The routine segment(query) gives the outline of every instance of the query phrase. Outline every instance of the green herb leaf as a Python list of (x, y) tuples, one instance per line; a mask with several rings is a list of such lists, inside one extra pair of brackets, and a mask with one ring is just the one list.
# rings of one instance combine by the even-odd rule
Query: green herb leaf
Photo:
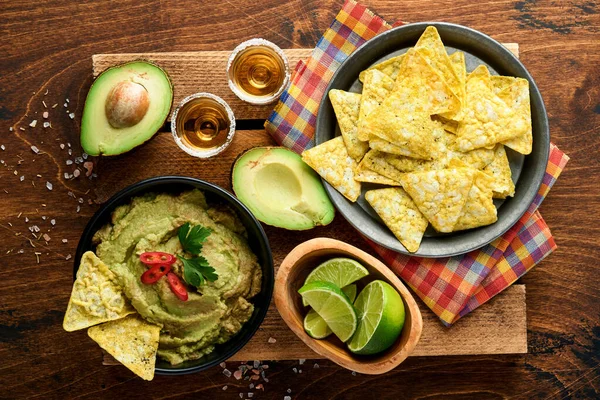
[(183, 263), (184, 271), (184, 280), (189, 284), (196, 287), (199, 287), (204, 284), (206, 280), (213, 282), (219, 278), (214, 268), (210, 266), (208, 262), (204, 257), (200, 256), (191, 259), (187, 259), (178, 255), (177, 258)]
[(199, 255), (202, 249), (203, 245), (207, 238), (212, 232), (209, 228), (206, 228), (200, 225), (191, 226), (189, 222), (187, 222), (179, 228), (178, 233), (178, 237), (182, 246), (184, 250), (190, 253), (195, 255)]

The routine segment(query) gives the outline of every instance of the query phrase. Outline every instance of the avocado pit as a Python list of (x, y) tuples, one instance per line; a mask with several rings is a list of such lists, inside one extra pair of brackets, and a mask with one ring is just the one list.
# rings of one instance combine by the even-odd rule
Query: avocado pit
[(121, 129), (131, 127), (139, 123), (145, 116), (149, 108), (150, 100), (148, 92), (144, 86), (138, 83), (130, 81), (121, 81), (113, 87), (106, 98), (105, 109), (106, 116), (109, 123), (113, 128)]

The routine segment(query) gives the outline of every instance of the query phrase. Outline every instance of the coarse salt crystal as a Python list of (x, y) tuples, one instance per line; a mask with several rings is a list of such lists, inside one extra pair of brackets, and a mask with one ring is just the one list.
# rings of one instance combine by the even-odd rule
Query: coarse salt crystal
[(51, 183), (47, 181), (46, 184), (46, 188), (50, 191), (54, 190), (53, 189), (53, 187), (52, 183)]
[(39, 153), (39, 149), (34, 145), (33, 146), (32, 144), (31, 149), (35, 154), (38, 154)]
[(72, 258), (71, 254), (68, 254), (65, 258), (66, 260), (70, 260)]
[(6, 148), (4, 145), (0, 145), (0, 149), (4, 151)]
[(66, 160), (66, 165), (72, 165), (73, 163), (73, 161), (71, 160)]
[(69, 179), (69, 173), (65, 172), (63, 176), (64, 176), (65, 179)]
[(75, 117), (75, 115), (72, 111), (70, 114), (69, 112), (69, 117), (70, 119), (74, 119)]
[(47, 119), (49, 115), (48, 111), (44, 111), (42, 115), (44, 119)]
[(56, 224), (56, 220), (55, 219), (51, 219), (50, 224), (51, 222), (52, 227), (53, 226)]
[(22, 176), (19, 178), (21, 182), (23, 182), (25, 178), (24, 174), (23, 176)]
[(35, 128), (37, 124), (37, 120), (32, 120), (30, 124), (28, 125), (33, 128), (34, 126)]
[(43, 125), (44, 129), (45, 128), (51, 127), (51, 123), (49, 122), (44, 122)]
[(80, 176), (81, 171), (79, 169), (75, 169), (73, 172), (73, 176), (76, 178)]
[(68, 239), (62, 239), (62, 243), (68, 243)]
[(223, 372), (224, 375), (229, 378), (229, 376), (230, 378), (232, 374), (230, 370), (226, 369), (224, 369)]
[(61, 142), (60, 147), (61, 149), (65, 149), (65, 145), (62, 143)]
[(271, 337), (269, 337), (268, 342), (268, 343), (272, 344), (276, 343), (277, 340), (275, 338)]

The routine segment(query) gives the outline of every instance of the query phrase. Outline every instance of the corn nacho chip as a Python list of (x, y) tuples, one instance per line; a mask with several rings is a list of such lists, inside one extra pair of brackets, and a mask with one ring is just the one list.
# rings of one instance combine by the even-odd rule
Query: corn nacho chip
[(394, 91), (403, 91), (404, 95), (404, 103), (401, 110), (407, 112), (423, 111), (428, 113), (428, 115), (439, 114), (449, 112), (453, 113), (459, 111), (461, 106), (460, 98), (456, 95), (441, 75), (431, 66), (420, 52), (414, 49), (410, 49), (406, 54), (399, 74), (396, 80)]
[(361, 163), (364, 167), (377, 173), (395, 182), (399, 182), (399, 181), (403, 174), (393, 166), (386, 161), (384, 153), (376, 150), (370, 150), (365, 156)]
[(515, 83), (505, 88), (498, 93), (498, 97), (504, 101), (513, 111), (513, 123), (518, 124), (523, 124), (525, 127), (521, 135), (502, 142), (506, 146), (522, 154), (527, 155), (531, 153), (533, 140), (530, 104), (529, 85), (527, 80), (520, 78), (513, 78)]
[(491, 87), (494, 94), (498, 95), (499, 93), (513, 85), (518, 79), (514, 77), (505, 76), (491, 75), (490, 78)]
[(409, 252), (414, 252), (418, 250), (424, 233), (428, 225), (428, 220), (424, 217), (408, 194), (402, 188), (387, 188), (383, 189), (366, 191), (365, 198), (387, 226)]
[(520, 135), (525, 131), (526, 127), (520, 120), (516, 121), (511, 110), (504, 101), (494, 94), (491, 87), (489, 70), (481, 64), (468, 76), (466, 86), (466, 99), (462, 114), (462, 120), (457, 132), (456, 149), (463, 152), (479, 148), (492, 146), (496, 143), (511, 139)]
[(357, 200), (360, 195), (361, 188), (359, 182), (354, 179), (354, 174), (357, 164), (352, 157), (350, 157), (341, 136), (339, 136), (303, 152), (302, 157), (303, 161), (312, 168), (338, 191), (348, 199), (353, 202)]
[(359, 140), (366, 141), (369, 139), (369, 135), (365, 130), (364, 124), (367, 117), (369, 115), (376, 109), (377, 109), (384, 100), (390, 93), (394, 86), (394, 81), (386, 75), (378, 70), (374, 69), (366, 72), (364, 77), (362, 97), (360, 103), (359, 117), (357, 131), (357, 136)]
[(153, 379), (154, 375), (156, 356), (159, 343), (159, 338), (161, 327), (157, 325), (151, 324), (138, 315), (132, 315), (118, 320), (105, 323), (88, 329), (88, 336), (116, 359), (133, 372), (145, 380), (149, 381)]
[(469, 194), (461, 215), (454, 227), (454, 231), (464, 230), (489, 225), (497, 221), (497, 210), (493, 202), (489, 176), (481, 172), (477, 171), (474, 175), (474, 182), (469, 192)]
[(503, 145), (499, 144), (495, 149), (494, 160), (482, 170), (493, 178), (493, 198), (506, 198), (507, 196), (514, 197), (515, 186), (512, 180), (512, 175), (507, 155)]
[(381, 184), (391, 186), (400, 186), (399, 182), (395, 181), (384, 176), (366, 167), (363, 162), (364, 158), (357, 167), (355, 174), (355, 180), (360, 182)]
[(375, 136), (371, 136), (369, 140), (369, 146), (371, 149), (380, 151), (386, 153), (393, 154), (415, 158), (424, 159), (428, 159), (428, 156), (422, 156), (413, 152), (406, 148), (394, 144), (384, 139), (379, 138)]
[[(438, 72), (456, 97), (458, 101), (462, 103), (464, 98), (464, 88), (460, 81), (459, 77), (456, 72), (453, 64), (448, 54), (436, 28), (432, 26), (428, 26), (417, 42), (414, 48), (420, 52), (427, 62), (434, 70)], [(447, 118), (454, 118), (459, 110), (460, 106), (457, 108), (439, 112), (444, 114)]]
[(473, 181), (474, 170), (470, 168), (450, 168), (441, 170), (407, 173), (400, 180), (401, 185), (411, 197), (421, 212), (429, 221), (438, 232), (452, 232), (454, 227), (461, 215), (462, 210), (467, 200)]
[(392, 80), (396, 79), (400, 70), (400, 67), (404, 57), (404, 54), (393, 57), (389, 59), (377, 64), (370, 67), (366, 70), (362, 71), (359, 75), (359, 81), (364, 82), (365, 75), (368, 70), (376, 69), (380, 71), (391, 78)]
[(119, 319), (135, 312), (117, 281), (116, 277), (102, 261), (93, 253), (89, 251), (83, 254), (66, 312), (63, 322), (63, 328), (69, 332), (90, 327), (105, 322)]
[(335, 89), (331, 89), (328, 94), (334, 110), (346, 148), (350, 156), (358, 162), (360, 161), (369, 148), (368, 144), (359, 140), (357, 136), (357, 127), (359, 112), (361, 94), (342, 91)]

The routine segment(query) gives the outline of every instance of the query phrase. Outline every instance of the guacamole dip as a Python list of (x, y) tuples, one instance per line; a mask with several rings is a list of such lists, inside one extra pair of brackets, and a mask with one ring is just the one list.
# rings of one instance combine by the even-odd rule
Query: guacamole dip
[[(174, 364), (198, 358), (211, 352), (216, 344), (224, 343), (237, 333), (253, 313), (253, 305), (248, 301), (260, 291), (262, 275), (257, 259), (247, 244), (245, 230), (232, 209), (225, 205), (208, 204), (202, 192), (197, 189), (177, 195), (169, 194), (149, 194), (135, 198), (127, 205), (118, 207), (112, 215), (112, 221), (95, 234), (94, 240), (97, 245), (96, 254), (116, 276), (125, 293), (138, 313), (149, 322), (162, 326), (159, 343), (158, 356)], [(179, 227), (187, 222), (193, 225), (201, 225), (212, 230), (204, 244), (201, 255), (207, 259), (218, 275), (218, 279), (213, 282), (206, 282), (198, 288), (187, 285), (189, 296), (188, 301), (181, 301), (170, 289), (166, 279), (160, 279), (156, 284), (148, 285), (142, 283), (140, 277), (149, 268), (140, 261), (139, 255), (145, 252), (162, 252), (185, 256), (177, 235)], [(178, 260), (173, 266), (173, 272), (183, 280), (182, 262)]]

